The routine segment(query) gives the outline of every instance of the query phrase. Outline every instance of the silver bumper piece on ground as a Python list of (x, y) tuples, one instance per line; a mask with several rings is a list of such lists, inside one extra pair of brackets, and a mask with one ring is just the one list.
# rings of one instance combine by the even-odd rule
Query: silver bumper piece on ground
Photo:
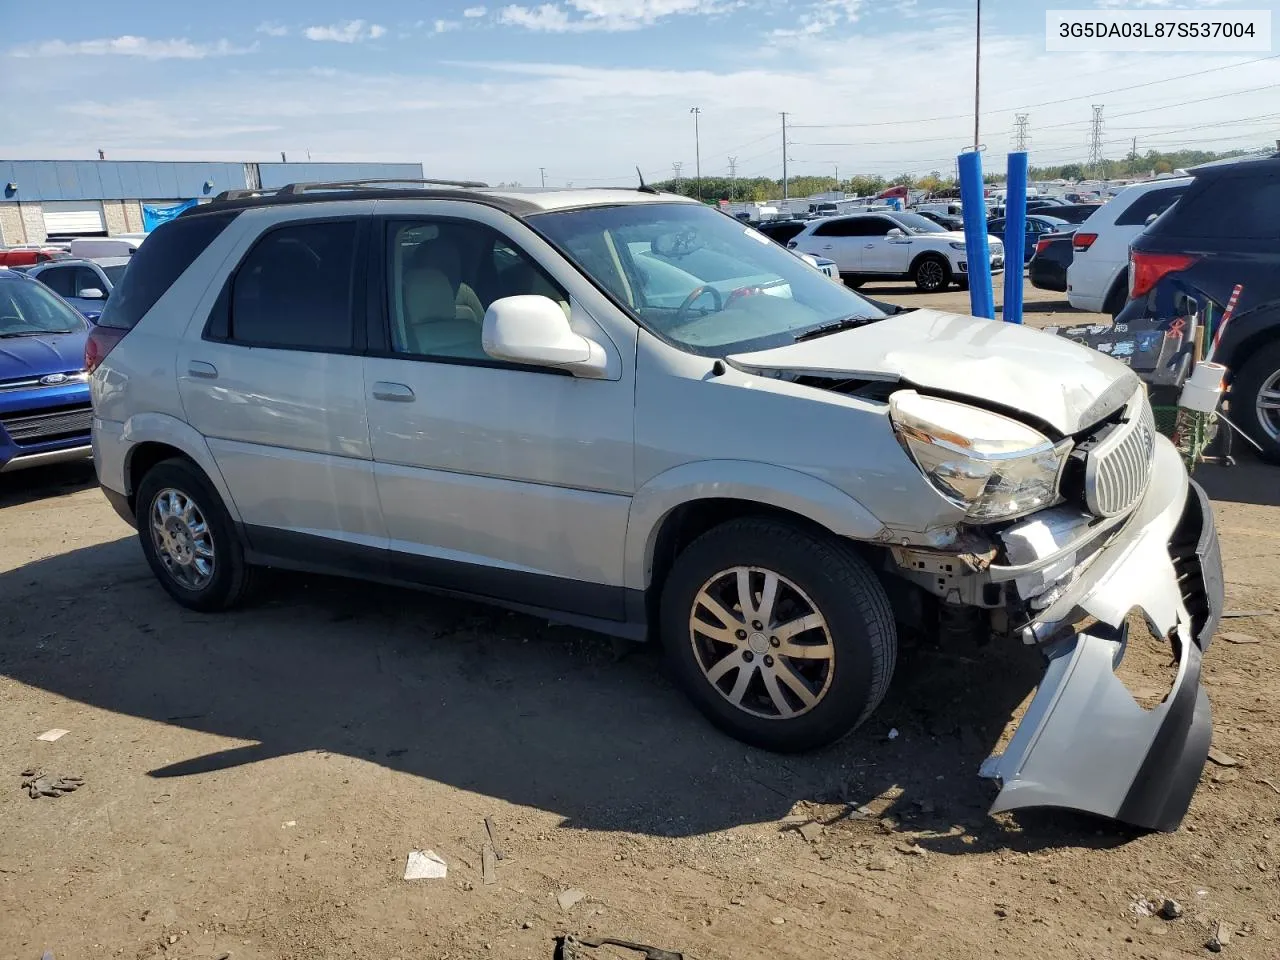
[[(1173, 446), (1161, 437), (1157, 442), (1151, 484), (1120, 535), (1091, 560), (1028, 629), (1028, 637), (1044, 644), (1049, 668), (1006, 750), (983, 763), (981, 774), (1002, 784), (991, 812), (1034, 806), (1062, 807), (1090, 812), (1150, 829), (1175, 830), (1187, 809), (1209, 749), (1211, 709), (1199, 684), (1202, 655), (1213, 635), (1222, 609), (1223, 589), (1219, 548), (1207, 497), (1188, 477)], [(1159, 636), (1168, 637), (1179, 668), (1168, 696), (1152, 709), (1142, 708), (1115, 673), (1127, 641), (1126, 617), (1136, 608)], [(1070, 625), (1090, 617), (1097, 621), (1076, 634)]]

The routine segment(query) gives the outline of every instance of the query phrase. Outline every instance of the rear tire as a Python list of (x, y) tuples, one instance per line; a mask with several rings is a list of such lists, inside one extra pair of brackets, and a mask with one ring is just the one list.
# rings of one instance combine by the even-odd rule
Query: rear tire
[(849, 545), (778, 520), (748, 517), (718, 526), (696, 540), (677, 557), (661, 594), (661, 631), (667, 659), (674, 676), (701, 711), (721, 730), (749, 744), (778, 752), (798, 752), (828, 745), (856, 729), (884, 699), (895, 664), (897, 649), (896, 629), (885, 589), (865, 561)]
[(1103, 305), (1103, 312), (1109, 314), (1113, 320), (1122, 312), (1128, 301), (1128, 273), (1125, 269), (1109, 291)]
[(229, 609), (243, 602), (252, 590), (254, 570), (245, 562), (242, 548), (229, 514), (208, 478), (189, 460), (174, 458), (158, 463), (145, 473), (138, 487), (136, 502), (137, 529), (144, 556), (161, 585), (177, 602), (191, 609), (204, 612)]
[(1232, 419), (1263, 449), (1258, 455), (1269, 463), (1280, 464), (1280, 341), (1273, 341), (1254, 353), (1243, 365), (1233, 379), (1230, 390)]
[(950, 266), (945, 257), (934, 254), (927, 254), (920, 257), (912, 266), (911, 277), (918, 290), (924, 293), (935, 293), (944, 291), (952, 280), (952, 275)]

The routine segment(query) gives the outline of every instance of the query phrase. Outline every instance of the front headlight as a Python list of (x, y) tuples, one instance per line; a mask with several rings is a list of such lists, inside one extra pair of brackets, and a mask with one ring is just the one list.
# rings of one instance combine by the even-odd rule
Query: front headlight
[(953, 249), (960, 250), (962, 251), (966, 249), (966, 243), (962, 241), (950, 241), (949, 246)]
[(1042, 434), (1018, 421), (969, 405), (922, 395), (910, 389), (894, 393), (890, 399), (890, 418), (899, 441), (928, 480), (946, 498), (965, 510), (966, 518), (976, 522), (990, 522), (1015, 518), (1051, 505), (1059, 499), (1058, 480), (1073, 443), (1068, 439), (1055, 444)]

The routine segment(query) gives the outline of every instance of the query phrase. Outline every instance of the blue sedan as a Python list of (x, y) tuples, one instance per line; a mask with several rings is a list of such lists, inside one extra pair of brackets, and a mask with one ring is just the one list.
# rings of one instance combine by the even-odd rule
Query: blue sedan
[(16, 271), (0, 269), (0, 473), (45, 464), (91, 457), (92, 412), (84, 356), (89, 327), (85, 320), (67, 303), (43, 285)]
[[(1068, 221), (1047, 215), (1029, 214), (1026, 218), (1026, 229), (1024, 241), (1024, 262), (1030, 262), (1035, 253), (1036, 243), (1042, 235), (1072, 230), (1074, 227)], [(1003, 238), (1007, 221), (1003, 217), (989, 221), (987, 226), (989, 234)]]

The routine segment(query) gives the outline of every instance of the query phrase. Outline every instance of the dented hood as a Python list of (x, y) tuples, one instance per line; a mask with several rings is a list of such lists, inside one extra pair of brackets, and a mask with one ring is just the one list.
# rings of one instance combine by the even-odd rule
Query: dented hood
[(741, 369), (764, 375), (803, 375), (893, 381), (925, 390), (970, 397), (1035, 417), (1067, 435), (1094, 424), (1126, 403), (1140, 387), (1138, 377), (1120, 361), (1056, 336), (1019, 325), (923, 309), (850, 330), (770, 350), (734, 355), (726, 359)]

